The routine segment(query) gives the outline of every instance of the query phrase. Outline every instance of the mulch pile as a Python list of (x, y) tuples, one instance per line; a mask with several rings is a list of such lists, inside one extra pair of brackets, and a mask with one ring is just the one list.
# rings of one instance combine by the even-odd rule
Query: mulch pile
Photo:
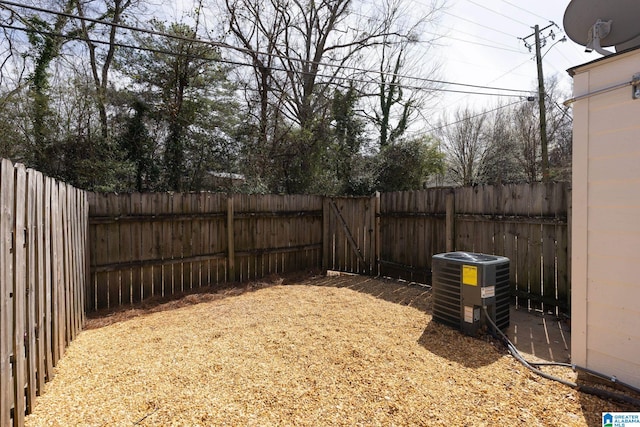
[[(320, 426), (432, 426), (437, 425), (474, 426), (513, 425), (554, 426), (601, 425), (601, 412), (634, 409), (586, 394), (534, 375), (506, 353), (502, 345), (496, 341), (466, 337), (459, 332), (431, 321), (431, 294), (426, 289), (390, 281), (355, 276), (317, 277), (287, 283), (277, 280), (224, 291), (186, 296), (178, 301), (133, 309), (89, 320), (86, 328), (68, 348), (44, 394), (37, 399), (34, 412), (27, 417), (26, 426), (258, 426), (281, 425)], [(564, 377), (573, 380), (571, 371), (562, 370)]]

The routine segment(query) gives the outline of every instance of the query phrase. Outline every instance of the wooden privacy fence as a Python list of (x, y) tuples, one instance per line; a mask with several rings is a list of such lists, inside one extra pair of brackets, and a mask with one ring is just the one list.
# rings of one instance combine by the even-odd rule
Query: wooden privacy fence
[(66, 347), (82, 328), (84, 320), (84, 298), (88, 209), (86, 193), (47, 177), (38, 172), (2, 159), (0, 166), (0, 426), (23, 425), (25, 414), (31, 412), (35, 397), (43, 391), (44, 383), (52, 378), (54, 367), (63, 354)]
[(389, 193), (360, 198), (307, 196), (233, 195), (204, 193), (182, 194), (90, 194), (91, 277), (87, 294), (87, 309), (94, 310), (133, 303), (151, 296), (166, 296), (207, 285), (259, 278), (272, 274), (319, 268), (356, 273), (389, 276), (429, 285), (431, 278), (431, 259), (434, 254), (459, 250), (502, 255), (510, 258), (512, 294), (533, 307), (567, 311), (569, 307), (569, 264), (568, 211), (570, 204), (570, 191), (567, 183), (488, 186)]
[(522, 303), (537, 308), (568, 311), (570, 300), (570, 257), (569, 250), (570, 186), (566, 183), (534, 184), (466, 187), (451, 189), (434, 189), (422, 191), (381, 194), (380, 257), (379, 262), (382, 274), (422, 283), (430, 283), (431, 257), (438, 252), (467, 251), (507, 256), (510, 260), (510, 281), (513, 295)]
[(322, 250), (322, 197), (302, 195), (285, 196), (231, 195), (212, 193), (167, 193), (137, 194), (90, 194), (90, 256), (91, 276), (87, 292), (87, 309), (91, 311), (137, 302), (152, 296), (168, 296), (204, 286), (260, 278), (272, 274), (283, 273), (321, 267)]
[(546, 309), (553, 308), (568, 312), (570, 304), (569, 216), (571, 195), (569, 183), (557, 183), (549, 184), (538, 183), (529, 185), (508, 185), (497, 187), (465, 188), (455, 189), (455, 219), (454, 240), (456, 249), (504, 255), (510, 258), (510, 281), (513, 293), (519, 301), (526, 301), (530, 307)]

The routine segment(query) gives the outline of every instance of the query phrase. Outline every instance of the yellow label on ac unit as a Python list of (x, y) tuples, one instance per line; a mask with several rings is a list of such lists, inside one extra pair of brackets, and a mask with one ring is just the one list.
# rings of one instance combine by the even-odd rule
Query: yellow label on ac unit
[(477, 266), (467, 265), (462, 265), (462, 283), (465, 285), (478, 286), (478, 277)]

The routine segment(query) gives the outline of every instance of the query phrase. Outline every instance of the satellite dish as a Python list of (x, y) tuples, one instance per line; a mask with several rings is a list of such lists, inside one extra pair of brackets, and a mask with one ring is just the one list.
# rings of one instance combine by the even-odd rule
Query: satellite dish
[(640, 36), (639, 36), (632, 39), (631, 40), (621, 44), (618, 44), (615, 46), (616, 52), (620, 52), (634, 47), (640, 46)]
[(572, 0), (567, 7), (564, 15), (563, 24), (566, 33), (571, 40), (586, 47), (587, 51), (596, 50), (604, 55), (612, 53), (600, 48), (604, 47), (624, 44), (640, 36), (640, 28), (637, 23), (640, 18), (640, 1), (636, 0)]

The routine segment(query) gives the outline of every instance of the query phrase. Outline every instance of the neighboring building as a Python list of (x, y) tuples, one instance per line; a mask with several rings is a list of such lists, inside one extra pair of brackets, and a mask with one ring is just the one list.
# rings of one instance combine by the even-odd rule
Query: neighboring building
[(640, 72), (640, 48), (614, 54), (570, 69), (569, 74), (574, 78), (573, 125), (572, 232), (571, 246), (572, 256), (571, 341), (572, 363), (615, 377), (640, 388), (640, 98), (640, 86), (634, 88), (635, 75)]
[(208, 191), (213, 191), (234, 192), (245, 183), (245, 179), (244, 175), (228, 172), (219, 172), (209, 171), (202, 183), (202, 188)]

